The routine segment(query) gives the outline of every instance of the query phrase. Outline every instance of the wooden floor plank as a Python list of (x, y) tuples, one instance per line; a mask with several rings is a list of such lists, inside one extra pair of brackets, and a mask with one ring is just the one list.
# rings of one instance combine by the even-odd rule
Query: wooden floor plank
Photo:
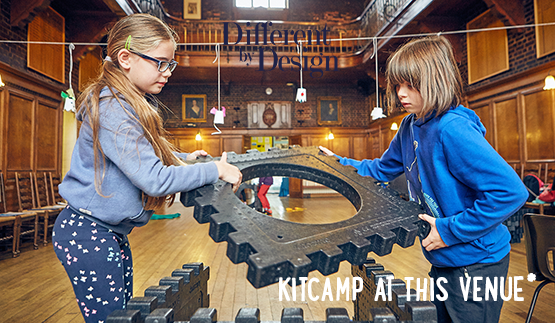
[[(234, 305), (236, 292), (235, 287), (236, 289), (237, 266), (231, 265), (228, 269), (226, 275), (225, 287), (222, 295), (221, 296), (221, 304), (218, 310), (219, 316), (226, 317), (234, 319), (236, 315), (234, 311)], [(215, 295), (216, 298), (220, 295)]]
[[(279, 289), (277, 284), (256, 290), (246, 279), (247, 264), (234, 265), (226, 256), (227, 243), (215, 243), (208, 235), (209, 224), (198, 224), (192, 216), (193, 208), (185, 208), (178, 203), (166, 211), (170, 213), (181, 213), (180, 218), (150, 221), (146, 226), (135, 229), (129, 236), (134, 259), (134, 295), (142, 296), (146, 287), (158, 285), (158, 281), (186, 263), (201, 262), (210, 267), (210, 278), (208, 284), (211, 307), (218, 309), (218, 321), (233, 321), (239, 308), (246, 307), (260, 307), (262, 321), (279, 321), (283, 307), (299, 307), (303, 309), (305, 320), (325, 320), (325, 309), (329, 307), (344, 307), (353, 316), (353, 303), (344, 301), (300, 301), (300, 287), (297, 287), (297, 301), (279, 301)], [(51, 246), (41, 246), (36, 250), (26, 243), (19, 258), (12, 258), (8, 251), (0, 253), (0, 322), (83, 322), (69, 281)], [(326, 223), (339, 221), (355, 215), (356, 209), (343, 197), (296, 199), (268, 195), (276, 218), (309, 223)], [(539, 283), (526, 281), (527, 270), (525, 246), (522, 242), (512, 245), (509, 276), (524, 276), (519, 285), (524, 301), (506, 301), (501, 314), (501, 322), (524, 322), (534, 290)], [(392, 253), (382, 257), (370, 254), (388, 270), (392, 271), (397, 278), (413, 277), (427, 278), (430, 265), (423, 256), (418, 239), (415, 245), (405, 249), (395, 245)], [(555, 291), (551, 284), (541, 291), (532, 322), (540, 323), (555, 322), (555, 311), (552, 304)], [(314, 286), (314, 294), (322, 293), (325, 277), (330, 279), (335, 297), (336, 278), (351, 277), (350, 264), (342, 262), (337, 273), (326, 277), (317, 272), (312, 272), (309, 277), (317, 277), (320, 281), (319, 286)]]

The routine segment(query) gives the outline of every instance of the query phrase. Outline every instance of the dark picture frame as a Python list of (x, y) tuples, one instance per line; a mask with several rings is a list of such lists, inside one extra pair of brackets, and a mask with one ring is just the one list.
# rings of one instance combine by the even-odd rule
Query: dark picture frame
[(341, 125), (341, 97), (317, 97), (317, 109), (318, 125)]
[(203, 94), (197, 94), (193, 95), (183, 94), (182, 97), (182, 121), (187, 122), (199, 123), (206, 122), (207, 108), (207, 95)]

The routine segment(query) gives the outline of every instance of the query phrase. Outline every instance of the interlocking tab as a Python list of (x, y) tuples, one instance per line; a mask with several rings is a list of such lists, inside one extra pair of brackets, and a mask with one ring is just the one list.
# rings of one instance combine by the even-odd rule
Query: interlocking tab
[[(286, 150), (273, 149), (267, 152), (250, 152), (246, 154), (227, 153), (227, 161), (242, 170), (244, 181), (265, 176), (283, 176), (309, 180), (326, 186), (338, 192), (348, 199), (358, 211), (353, 217), (336, 223), (320, 224), (293, 223), (264, 215), (243, 204), (235, 195), (230, 184), (221, 181), (181, 194), (181, 201), (186, 207), (194, 206), (194, 217), (200, 223), (210, 222), (209, 234), (215, 242), (227, 241), (227, 256), (234, 263), (246, 262), (248, 266), (247, 278), (255, 288), (259, 288), (275, 283), (281, 279), (307, 277), (309, 272), (317, 270), (326, 275), (337, 272), (341, 261), (346, 260), (354, 265), (363, 264), (369, 251), (381, 256), (391, 253), (394, 242), (404, 248), (413, 245), (417, 235), (426, 236), (429, 229), (426, 222), (419, 220), (418, 215), (422, 210), (417, 203), (401, 199), (395, 191), (376, 184), (375, 178), (359, 176), (353, 167), (341, 165), (336, 158), (323, 155), (317, 147), (294, 147)], [(214, 160), (208, 156), (197, 161), (202, 162)]]

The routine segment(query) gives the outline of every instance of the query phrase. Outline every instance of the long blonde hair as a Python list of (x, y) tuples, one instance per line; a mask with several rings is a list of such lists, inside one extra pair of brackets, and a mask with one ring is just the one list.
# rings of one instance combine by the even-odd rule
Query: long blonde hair
[(452, 46), (444, 36), (435, 36), (413, 40), (399, 48), (388, 60), (386, 73), (387, 87), (386, 93), (390, 112), (395, 108), (401, 106), (396, 90), (396, 86), (406, 82), (419, 91), (423, 100), (423, 108), (420, 114), (423, 119), (431, 115), (435, 110), (437, 117), (452, 107), (461, 104), (463, 94), (462, 79), (454, 56)]
[[(177, 37), (175, 32), (159, 19), (147, 14), (134, 14), (119, 20), (110, 31), (108, 35), (107, 54), (111, 59), (104, 61), (98, 78), (83, 91), (76, 102), (81, 114), (88, 116), (88, 121), (92, 129), (94, 156), (95, 180), (95, 189), (99, 195), (106, 197), (102, 194), (101, 187), (105, 174), (105, 156), (99, 141), (98, 135), (100, 127), (99, 112), (100, 91), (107, 86), (113, 96), (109, 98), (117, 100), (130, 117), (138, 121), (143, 128), (144, 136), (151, 144), (156, 154), (161, 160), (164, 165), (184, 165), (173, 153), (175, 147), (166, 139), (167, 133), (164, 129), (162, 119), (155, 108), (149, 103), (141, 92), (126, 76), (120, 68), (117, 59), (119, 51), (127, 47), (140, 52), (145, 52), (157, 48), (163, 41), (171, 41), (176, 49)], [(153, 210), (162, 206), (168, 198), (172, 203), (176, 195), (160, 197), (147, 196), (143, 192), (144, 209)], [(138, 119), (129, 111), (125, 107), (116, 93), (123, 95), (125, 101), (132, 107), (137, 115)]]

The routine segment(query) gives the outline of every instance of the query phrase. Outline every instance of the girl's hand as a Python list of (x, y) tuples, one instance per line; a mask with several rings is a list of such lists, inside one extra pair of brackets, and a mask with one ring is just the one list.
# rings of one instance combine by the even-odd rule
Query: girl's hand
[(239, 169), (235, 166), (227, 163), (227, 153), (223, 152), (221, 157), (219, 161), (214, 162), (218, 168), (219, 178), (226, 182), (231, 183), (233, 187), (234, 192), (236, 192), (240, 185), (242, 181), (242, 174)]
[(319, 149), (327, 156), (334, 156), (334, 153), (330, 150), (322, 146), (319, 146)]
[(209, 154), (206, 151), (202, 150), (198, 150), (191, 153), (187, 156), (186, 160), (191, 161), (195, 160), (200, 156), (206, 156)]
[(422, 242), (422, 246), (428, 251), (430, 251), (442, 248), (447, 247), (447, 246), (442, 239), (439, 233), (435, 224), (436, 220), (435, 218), (430, 216), (426, 214), (419, 214), (419, 218), (429, 223), (431, 227), (430, 232), (426, 238)]

